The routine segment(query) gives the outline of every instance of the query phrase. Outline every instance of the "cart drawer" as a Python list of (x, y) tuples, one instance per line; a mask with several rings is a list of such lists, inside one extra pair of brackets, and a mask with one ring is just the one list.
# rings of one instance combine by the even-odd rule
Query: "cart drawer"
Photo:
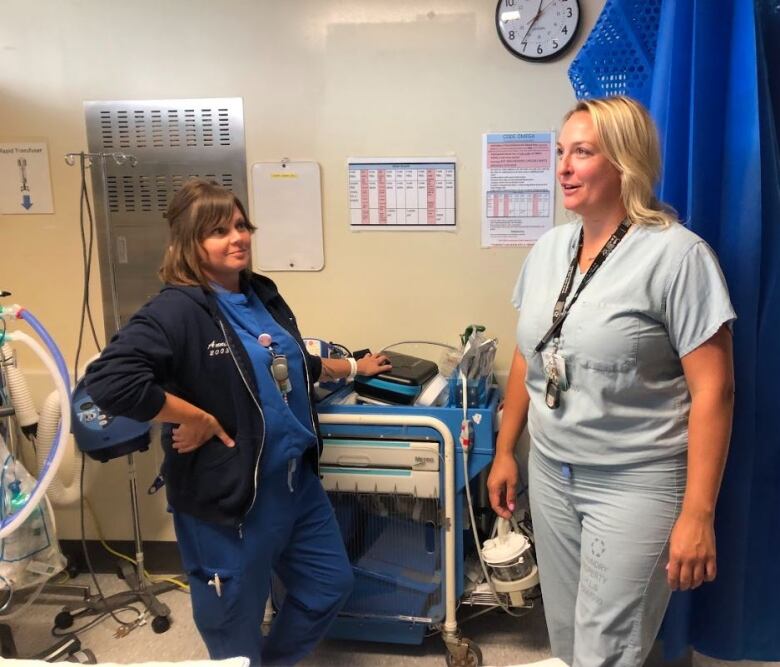
[(439, 473), (404, 469), (320, 466), (320, 471), (323, 486), (326, 491), (333, 492), (399, 494), (406, 494), (421, 498), (439, 498)]
[(408, 469), (419, 471), (439, 471), (439, 446), (437, 442), (376, 439), (342, 439), (326, 438), (320, 461), (323, 465), (359, 468), (385, 468)]

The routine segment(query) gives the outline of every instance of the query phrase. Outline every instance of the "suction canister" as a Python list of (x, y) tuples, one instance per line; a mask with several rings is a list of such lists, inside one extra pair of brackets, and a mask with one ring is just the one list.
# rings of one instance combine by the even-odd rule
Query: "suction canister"
[(523, 606), (522, 592), (538, 584), (538, 572), (532, 553), (530, 539), (522, 533), (514, 519), (510, 521), (499, 517), (497, 521), (495, 536), (485, 541), (482, 548), (482, 554), (497, 592), (508, 593), (514, 606)]

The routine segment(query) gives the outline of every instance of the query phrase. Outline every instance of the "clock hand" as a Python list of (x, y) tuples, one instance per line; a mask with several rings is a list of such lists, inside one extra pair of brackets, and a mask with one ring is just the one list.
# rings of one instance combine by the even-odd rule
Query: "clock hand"
[(541, 7), (544, 0), (540, 0), (539, 5), (537, 11), (530, 21), (530, 24), (524, 35), (521, 39), (521, 43), (525, 41), (533, 26), (541, 14)]
[(540, 7), (537, 13), (530, 21), (534, 21), (540, 17), (548, 9), (554, 4), (558, 3), (558, 0), (550, 0), (548, 3), (541, 7), (542, 3), (540, 3)]
[(557, 0), (550, 0), (544, 7), (540, 7), (539, 14), (541, 14), (545, 12), (549, 7), (557, 2)]
[[(520, 28), (527, 26), (531, 23), (535, 21), (539, 16), (549, 5), (547, 5), (543, 10), (541, 7), (543, 0), (541, 0), (539, 9), (537, 11), (532, 17), (521, 24)], [(552, 0), (551, 4), (557, 0)], [(523, 17), (518, 16), (519, 19)]]
[(536, 13), (529, 19), (523, 23), (520, 27), (524, 27), (537, 18), (539, 14), (539, 10), (543, 1), (544, 0), (540, 0), (540, 7), (538, 8)]

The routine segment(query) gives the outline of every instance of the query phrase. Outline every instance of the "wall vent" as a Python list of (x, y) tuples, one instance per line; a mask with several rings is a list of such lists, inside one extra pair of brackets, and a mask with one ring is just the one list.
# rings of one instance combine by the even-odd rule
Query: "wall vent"
[(106, 337), (110, 337), (142, 304), (160, 289), (157, 273), (169, 233), (163, 215), (172, 196), (190, 176), (197, 176), (218, 182), (234, 192), (246, 204), (248, 198), (242, 101), (239, 97), (121, 101), (94, 101), (84, 102), (89, 153), (126, 153), (136, 157), (135, 168), (126, 163), (119, 165), (109, 158), (93, 161), (92, 178), (98, 236)]

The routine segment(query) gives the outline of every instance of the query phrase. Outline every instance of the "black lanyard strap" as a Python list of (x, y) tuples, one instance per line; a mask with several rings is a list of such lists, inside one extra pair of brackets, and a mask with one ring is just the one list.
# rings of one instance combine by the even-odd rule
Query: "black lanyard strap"
[(585, 287), (590, 281), (598, 269), (627, 233), (631, 225), (629, 219), (624, 219), (600, 251), (583, 278), (567, 307), (566, 302), (572, 288), (575, 273), (583, 244), (584, 230), (580, 230), (578, 247), (570, 265), (554, 309), (551, 326), (536, 346), (535, 352), (540, 352), (550, 340), (558, 335), (571, 308)]

